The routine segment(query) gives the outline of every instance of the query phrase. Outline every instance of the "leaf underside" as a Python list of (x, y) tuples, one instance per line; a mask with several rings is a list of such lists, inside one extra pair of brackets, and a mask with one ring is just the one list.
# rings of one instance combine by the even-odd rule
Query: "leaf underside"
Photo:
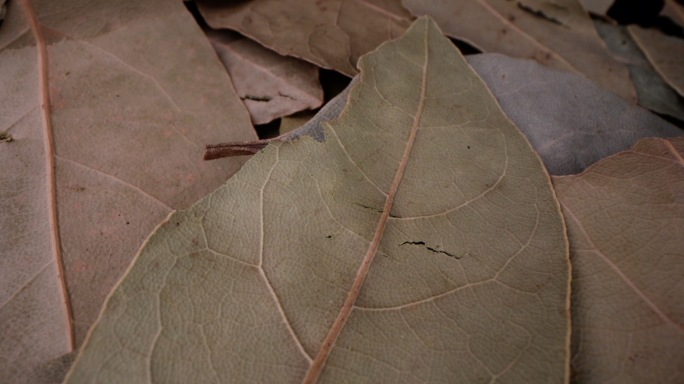
[[(24, 0), (10, 2), (0, 32), (0, 137), (4, 132), (12, 141), (0, 142), (0, 382), (14, 383), (40, 383), (61, 381), (69, 361), (65, 355), (79, 347), (109, 294), (128, 267), (149, 233), (174, 209), (186, 208), (220, 185), (241, 167), (244, 158), (208, 163), (201, 159), (204, 143), (221, 140), (252, 140), (257, 138), (247, 114), (209, 43), (182, 3), (163, 0), (78, 1)], [(180, 53), (174, 60), (168, 60), (169, 53)]]
[(328, 0), (311, 3), (298, 1), (264, 0), (245, 2), (227, 2), (218, 0), (200, 0), (197, 5), (203, 17), (212, 28), (234, 30), (283, 55), (292, 56), (308, 61), (320, 67), (332, 69), (350, 76), (354, 75), (358, 72), (356, 64), (360, 56), (372, 50), (385, 41), (393, 39), (401, 35), (410, 23), (410, 16), (397, 0)]
[[(502, 54), (491, 53), (467, 56), (468, 64), (485, 82), (510, 120), (523, 132), (551, 175), (576, 174), (603, 158), (628, 149), (640, 139), (648, 137), (670, 137), (684, 135), (684, 130), (598, 86), (581, 75), (547, 68), (534, 61), (511, 58)], [(324, 128), (319, 122), (338, 118), (348, 98), (344, 95), (328, 102), (312, 122), (278, 139), (282, 141), (292, 140), (303, 135), (309, 135), (321, 141)], [(234, 143), (233, 150), (245, 147), (245, 143)], [(260, 150), (265, 146), (266, 142), (258, 142)]]
[(594, 24), (598, 32), (614, 56), (627, 64), (631, 79), (637, 92), (638, 100), (640, 105), (659, 114), (666, 114), (684, 122), (684, 99), (678, 95), (654, 69), (629, 33), (626, 27), (594, 19)]
[(252, 158), (231, 180), (188, 210), (176, 212), (149, 238), (124, 280), (112, 294), (68, 378), (68, 382), (295, 382), (305, 380), (325, 382), (564, 382), (568, 375), (568, 258), (564, 226), (545, 171), (523, 136), (503, 113), (488, 90), (431, 20), (422, 17), (397, 41), (387, 43), (360, 60), (361, 78), (339, 120), (327, 126), (324, 143), (305, 138), (288, 143), (272, 144)]
[(684, 138), (668, 139), (645, 139), (638, 142), (632, 149), (604, 159), (580, 175), (554, 178), (554, 185), (566, 219), (571, 246), (573, 278), (573, 369), (577, 382), (654, 383), (684, 383), (684, 302), (681, 295), (684, 270), (684, 239), (681, 232), (684, 222)]
[(217, 31), (209, 30), (205, 33), (231, 77), (233, 85), (249, 112), (254, 124), (266, 124), (273, 120), (307, 109), (319, 108), (323, 101), (323, 90), (319, 82), (318, 67), (295, 58), (282, 56), (250, 40), (230, 31)]
[(487, 52), (496, 52), (514, 57), (533, 59), (549, 67), (562, 70), (581, 73), (603, 87), (630, 101), (635, 101), (635, 91), (631, 83), (628, 70), (624, 65), (611, 56), (595, 29), (591, 20), (577, 0), (558, 0), (550, 1), (528, 0), (509, 1), (501, 0), (436, 0), (430, 1), (402, 0), (402, 4), (415, 15), (428, 15), (434, 18), (447, 34), (456, 38), (463, 39)]
[(629, 33), (664, 80), (668, 82), (670, 86), (678, 92), (680, 96), (684, 96), (684, 39), (666, 35), (657, 30), (649, 29), (644, 29), (635, 25), (627, 26)]

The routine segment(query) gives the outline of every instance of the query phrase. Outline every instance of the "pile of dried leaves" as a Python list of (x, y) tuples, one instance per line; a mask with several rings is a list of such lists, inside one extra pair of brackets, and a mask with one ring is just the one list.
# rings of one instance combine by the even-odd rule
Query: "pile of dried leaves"
[(400, 0), (104, 1), (0, 0), (0, 381), (9, 383), (156, 382), (353, 382), (684, 383), (684, 137), (684, 7), (679, 1), (545, 0)]

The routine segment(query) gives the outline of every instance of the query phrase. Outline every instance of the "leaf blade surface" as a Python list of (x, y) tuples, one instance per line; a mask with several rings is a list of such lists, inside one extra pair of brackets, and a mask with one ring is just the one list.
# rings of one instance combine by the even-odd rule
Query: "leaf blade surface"
[(675, 383), (681, 381), (684, 375), (681, 369), (684, 357), (684, 306), (681, 299), (684, 243), (681, 232), (684, 215), (684, 138), (667, 139), (642, 139), (631, 149), (605, 159), (578, 175), (553, 178), (557, 194), (562, 205), (568, 227), (573, 267), (573, 367), (579, 382), (604, 382), (645, 383), (652, 382)]
[(678, 92), (680, 96), (684, 96), (684, 58), (684, 40), (675, 36), (669, 36), (664, 34), (657, 30), (649, 29), (645, 29), (635, 25), (626, 27), (629, 33), (642, 50), (654, 67), (667, 82)]
[[(6, 354), (0, 364), (0, 375), (6, 382), (33, 382), (60, 381), (63, 377), (51, 377), (45, 365), (80, 346), (106, 297), (124, 271), (145, 237), (172, 209), (186, 207), (224, 181), (241, 166), (241, 159), (211, 165), (201, 162), (203, 142), (233, 136), (240, 140), (256, 138), (238, 98), (228, 93), (231, 84), (201, 32), (182, 5), (165, 2), (144, 2), (56, 3), (48, 1), (25, 1), (13, 3), (0, 31), (1, 90), (0, 95), (0, 130), (13, 140), (0, 142), (0, 159), (6, 166), (0, 176), (2, 215), (0, 245), (1, 274), (0, 323), (9, 336), (1, 338), (0, 347)], [(186, 55), (172, 62), (165, 59), (169, 52), (185, 51)], [(232, 131), (224, 129), (230, 119)], [(64, 283), (68, 292), (60, 295)]]
[(362, 76), (339, 120), (327, 126), (324, 143), (305, 138), (293, 142), (273, 144), (255, 156), (228, 183), (187, 211), (178, 211), (151, 236), (127, 276), (113, 294), (70, 376), (70, 380), (141, 381), (187, 380), (195, 374), (218, 381), (260, 382), (316, 380), (323, 382), (357, 381), (474, 380), (489, 379), (562, 382), (567, 378), (568, 318), (568, 259), (563, 225), (544, 170), (522, 135), (504, 115), (487, 89), (432, 21), (421, 19), (399, 41), (387, 43), (361, 61)]
[(503, 53), (513, 57), (533, 59), (547, 66), (557, 69), (581, 73), (605, 88), (632, 102), (635, 101), (635, 91), (631, 84), (628, 72), (624, 65), (617, 61), (609, 54), (595, 30), (589, 17), (577, 0), (550, 1), (526, 0), (513, 2), (502, 0), (484, 0), (468, 1), (464, 0), (423, 2), (414, 0), (403, 0), (403, 4), (415, 15), (428, 15), (435, 18), (448, 35), (465, 40), (487, 52)]
[(683, 135), (684, 131), (652, 113), (628, 102), (582, 76), (545, 67), (533, 61), (514, 59), (500, 54), (470, 55), (469, 62), (486, 82), (511, 120), (521, 129), (544, 162), (550, 175), (561, 175), (578, 173), (607, 156), (628, 149), (640, 139), (647, 137), (667, 137)]
[(666, 114), (676, 118), (680, 121), (684, 120), (684, 100), (665, 81), (655, 70), (630, 36), (626, 27), (614, 25), (601, 21), (595, 20), (594, 24), (598, 32), (615, 57), (626, 63), (638, 97), (639, 104), (659, 114)]
[[(548, 68), (532, 60), (517, 59), (494, 53), (467, 56), (468, 63), (485, 82), (506, 114), (526, 136), (544, 163), (548, 172), (553, 175), (572, 174), (580, 172), (601, 159), (631, 147), (640, 139), (648, 137), (666, 137), (681, 136), (684, 131), (638, 106), (631, 104), (580, 75)], [(279, 138), (284, 141), (305, 135), (311, 136), (320, 141), (324, 137), (321, 122), (337, 118), (347, 101), (347, 96), (330, 100), (316, 117), (316, 121)]]
[(210, 26), (215, 29), (224, 28), (235, 30), (284, 55), (294, 56), (308, 61), (321, 67), (335, 70), (352, 77), (357, 72), (356, 63), (361, 55), (372, 50), (383, 42), (400, 36), (409, 25), (410, 16), (396, 0), (327, 0), (314, 3), (298, 2), (289, 3), (275, 0), (260, 0), (242, 4), (228, 4), (211, 0), (206, 0), (198, 3), (200, 11)]
[(318, 68), (312, 64), (290, 57), (283, 57), (250, 40), (229, 31), (217, 31), (210, 30), (204, 31), (231, 76), (236, 91), (249, 111), (254, 124), (265, 124), (275, 119), (307, 109), (314, 109), (320, 107), (323, 102), (323, 90), (318, 80)]

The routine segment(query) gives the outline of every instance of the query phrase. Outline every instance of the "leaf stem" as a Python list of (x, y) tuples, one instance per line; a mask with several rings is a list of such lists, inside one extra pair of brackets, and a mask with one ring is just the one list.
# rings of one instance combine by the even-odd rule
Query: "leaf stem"
[(218, 144), (208, 145), (205, 146), (204, 160), (211, 160), (220, 158), (255, 154), (265, 147), (269, 143), (279, 138), (275, 138), (273, 139), (267, 139), (244, 142), (235, 142)]

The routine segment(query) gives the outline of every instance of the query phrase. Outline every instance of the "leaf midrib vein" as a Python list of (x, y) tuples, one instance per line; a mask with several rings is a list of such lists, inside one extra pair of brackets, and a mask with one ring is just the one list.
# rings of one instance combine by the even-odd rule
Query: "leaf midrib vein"
[(73, 310), (65, 279), (65, 273), (64, 262), (61, 249), (61, 239), (57, 201), (57, 192), (55, 168), (55, 150), (50, 106), (49, 85), (49, 72), (47, 46), (42, 32), (41, 25), (31, 0), (22, 0), (21, 5), (26, 16), (36, 43), (39, 75), (39, 88), (43, 122), (45, 130), (44, 138), (46, 181), (48, 188), (48, 211), (50, 230), (52, 235), (50, 239), (62, 295), (65, 314), (67, 318), (66, 325), (66, 334), (69, 352), (73, 351), (76, 344), (73, 320)]
[(425, 23), (424, 40), (424, 63), (422, 69), (422, 81), (419, 101), (403, 154), (391, 186), (387, 194), (387, 198), (371, 244), (358, 270), (351, 288), (338, 314), (303, 380), (303, 384), (311, 384), (316, 382), (323, 369), (335, 343), (346, 323), (353, 309), (384, 234), (386, 225), (393, 206), (393, 202), (402, 180), (414, 145), (422, 115), (426, 98), (428, 58), (429, 24)]

